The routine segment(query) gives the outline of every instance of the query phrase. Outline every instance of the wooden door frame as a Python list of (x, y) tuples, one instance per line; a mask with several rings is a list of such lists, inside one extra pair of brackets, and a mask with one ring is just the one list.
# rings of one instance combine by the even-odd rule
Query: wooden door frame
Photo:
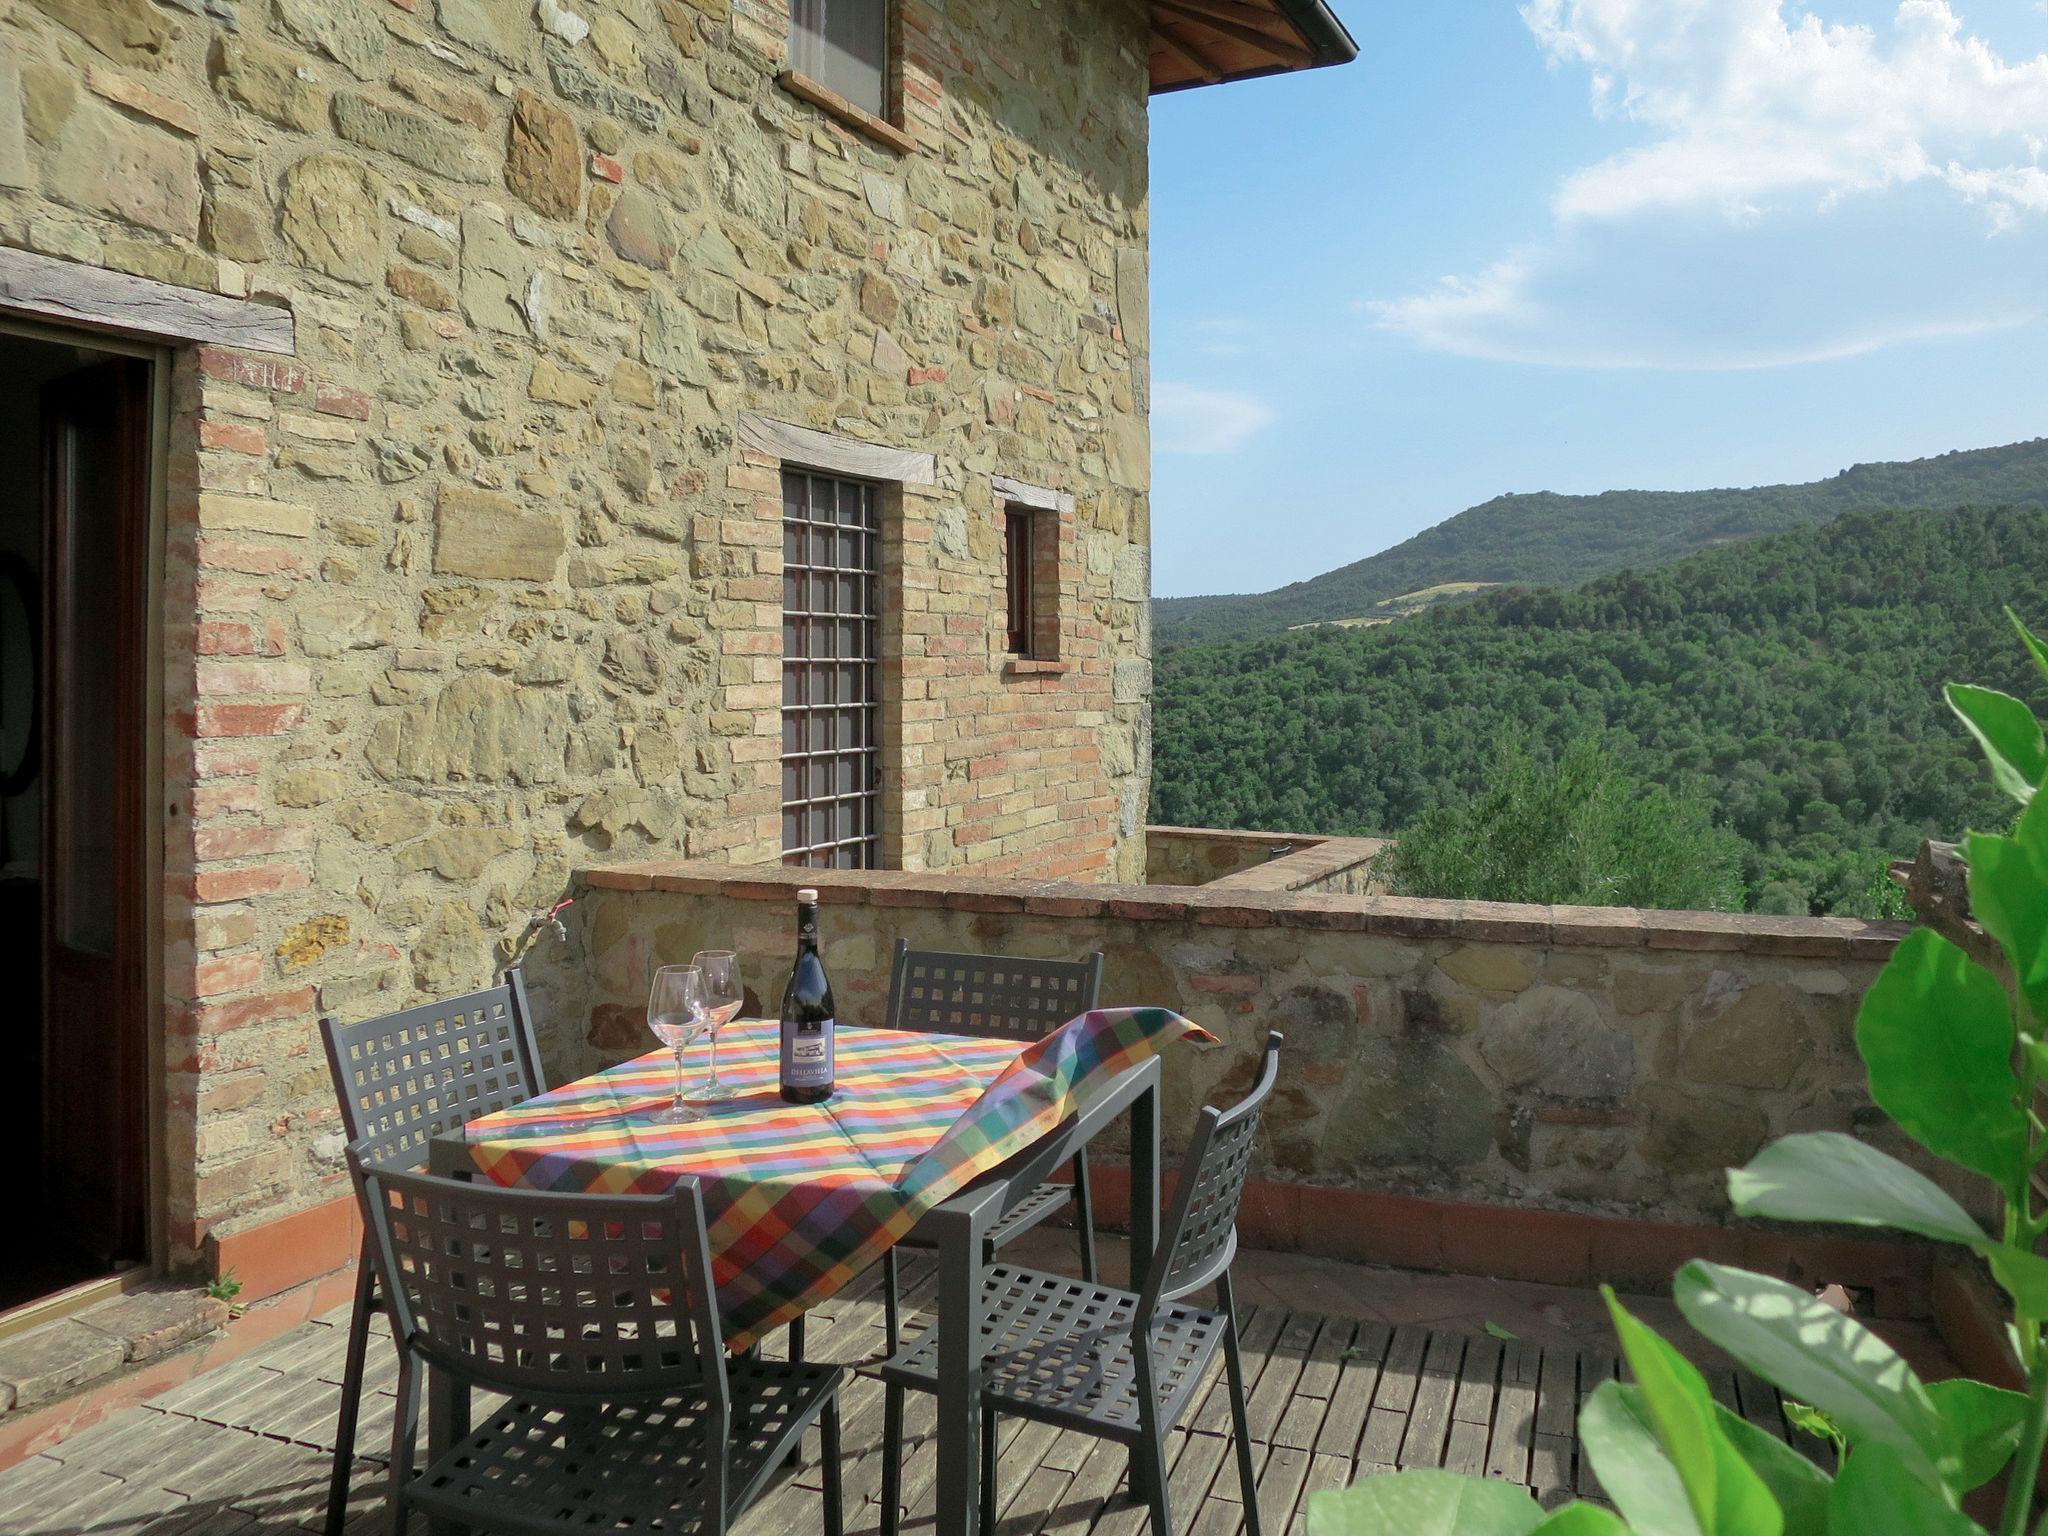
[[(167, 934), (163, 897), (167, 788), (164, 776), (163, 706), (166, 668), (164, 587), (167, 474), (173, 352), (169, 347), (89, 329), (46, 325), (0, 308), (0, 342), (16, 339), (82, 347), (108, 355), (136, 358), (149, 364), (144, 546), (138, 572), (141, 583), (141, 787), (141, 972), (139, 1004), (143, 1011), (145, 1092), (144, 1226), (146, 1271), (162, 1273), (169, 1258), (166, 1045), (163, 1020)], [(91, 1282), (29, 1307), (45, 1313), (48, 1301), (65, 1301), (67, 1312), (101, 1298), (108, 1288), (123, 1289), (134, 1279), (118, 1276)]]

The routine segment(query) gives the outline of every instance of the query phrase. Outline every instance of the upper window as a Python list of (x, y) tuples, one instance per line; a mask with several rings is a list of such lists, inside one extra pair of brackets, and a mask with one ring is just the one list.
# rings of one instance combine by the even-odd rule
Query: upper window
[(1034, 655), (1034, 578), (1033, 517), (1029, 510), (1012, 506), (1005, 512), (1005, 538), (1004, 551), (1007, 603), (1007, 649), (1014, 655), (1027, 658)]
[(888, 42), (889, 0), (791, 0), (790, 68), (879, 120), (888, 117)]

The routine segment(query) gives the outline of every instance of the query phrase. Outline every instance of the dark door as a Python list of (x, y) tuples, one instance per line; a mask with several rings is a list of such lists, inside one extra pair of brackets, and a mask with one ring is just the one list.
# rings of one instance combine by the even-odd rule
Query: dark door
[(142, 781), (143, 580), (148, 478), (148, 366), (139, 360), (115, 359), (63, 376), (42, 391), (44, 480), (42, 929), (43, 957), (43, 1170), (49, 1220), (60, 1221), (85, 1259), (103, 1266), (144, 1257), (147, 1238), (147, 1036), (144, 1017)]

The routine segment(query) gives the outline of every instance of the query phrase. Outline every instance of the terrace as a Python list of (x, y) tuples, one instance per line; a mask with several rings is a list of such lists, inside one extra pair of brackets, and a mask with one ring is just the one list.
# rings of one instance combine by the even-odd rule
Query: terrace
[[(1163, 1127), (1170, 1160), (1203, 1101), (1230, 1102), (1246, 1088), (1260, 1031), (1279, 1026), (1291, 1043), (1238, 1220), (1249, 1412), (1266, 1530), (1300, 1531), (1306, 1495), (1385, 1469), (1440, 1466), (1526, 1485), (1546, 1504), (1599, 1493), (1573, 1422), (1586, 1394), (1620, 1369), (1600, 1283), (1690, 1352), (1728, 1408), (1824, 1459), (1788, 1422), (1776, 1392), (1690, 1333), (1666, 1299), (1672, 1270), (1699, 1255), (1846, 1292), (1850, 1306), (1929, 1379), (2008, 1374), (1981, 1278), (1928, 1243), (1731, 1221), (1720, 1172), (1786, 1131), (1871, 1124), (1848, 1022), (1898, 931), (1864, 922), (1437, 903), (1374, 895), (1369, 841), (1153, 829), (1146, 885), (1129, 887), (677, 861), (583, 871), (566, 941), (536, 950), (527, 967), (550, 1081), (562, 1082), (645, 1052), (643, 978), (649, 960), (724, 939), (753, 960), (755, 986), (771, 985), (797, 883), (822, 889), (824, 943), (845, 1018), (879, 1020), (893, 942), (1028, 955), (1105, 954), (1104, 1004), (1164, 1003), (1209, 1028), (1224, 1048), (1163, 1056)], [(106, 1531), (201, 1534), (320, 1528), (347, 1310), (329, 1313), (77, 1433), (13, 1438), (18, 1464), (0, 1475), (0, 1526), (36, 1536)], [(1138, 1533), (1147, 1515), (1123, 1487), (1124, 1453), (1063, 1431), (1004, 1421), (1000, 1532)], [(849, 1529), (879, 1528), (882, 1311), (872, 1271), (811, 1313), (809, 1356), (856, 1367), (846, 1395)], [(1228, 1536), (1242, 1520), (1219, 1371), (1170, 1440), (1177, 1530)], [(394, 1359), (376, 1344), (350, 1530), (379, 1528)], [(909, 1530), (931, 1529), (936, 1493), (929, 1400), (913, 1397), (904, 1502)], [(746, 1536), (814, 1528), (815, 1456), (747, 1515)], [(1097, 1145), (1097, 1222), (1108, 1233), (1128, 1223), (1115, 1128)], [(1006, 1259), (1071, 1273), (1072, 1238), (1046, 1226)], [(1122, 1275), (1124, 1243), (1104, 1236), (1106, 1272)], [(910, 1269), (914, 1299), (930, 1271)]]

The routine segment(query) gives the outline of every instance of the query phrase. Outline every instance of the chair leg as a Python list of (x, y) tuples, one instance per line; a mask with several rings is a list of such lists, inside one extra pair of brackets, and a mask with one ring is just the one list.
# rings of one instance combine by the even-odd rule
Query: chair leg
[(893, 1356), (900, 1346), (900, 1275), (898, 1254), (893, 1246), (884, 1253), (884, 1306), (888, 1353)]
[(1152, 1536), (1172, 1536), (1172, 1522), (1169, 1501), (1167, 1470), (1165, 1464), (1165, 1436), (1163, 1426), (1152, 1424), (1139, 1451), (1144, 1463), (1144, 1488), (1142, 1496), (1150, 1506)]
[(900, 1520), (904, 1401), (905, 1388), (885, 1383), (880, 1530), (881, 1536), (898, 1536)]
[(375, 1269), (366, 1237), (359, 1259), (349, 1325), (334, 1454), (324, 1526), (325, 1536), (341, 1536), (346, 1517), (367, 1352), (370, 1314), (375, 1305)]
[(841, 1425), (839, 1399), (836, 1391), (825, 1406), (820, 1422), (823, 1475), (824, 1526), (825, 1536), (844, 1536), (841, 1467)]
[(1245, 1536), (1261, 1536), (1254, 1457), (1248, 1426), (1246, 1399), (1232, 1289), (1227, 1271), (1217, 1282), (1220, 1309), (1225, 1317), (1224, 1352), (1240, 1483)]
[(996, 1453), (997, 1417), (994, 1408), (984, 1407), (982, 1411), (981, 1436), (981, 1509), (980, 1536), (993, 1536), (996, 1521), (997, 1501), (997, 1457)]
[(1092, 1222), (1092, 1208), (1087, 1155), (1085, 1149), (1075, 1156), (1073, 1163), (1075, 1217), (1077, 1226), (1081, 1274), (1086, 1283), (1095, 1284), (1097, 1279), (1095, 1235)]
[(412, 1475), (420, 1406), (418, 1375), (410, 1354), (401, 1355), (391, 1454), (387, 1478), (387, 1515), (389, 1536), (407, 1536), (408, 1516), (408, 1496)]
[(791, 1363), (803, 1363), (805, 1359), (806, 1331), (807, 1316), (799, 1316), (789, 1324), (788, 1341), (788, 1358)]

